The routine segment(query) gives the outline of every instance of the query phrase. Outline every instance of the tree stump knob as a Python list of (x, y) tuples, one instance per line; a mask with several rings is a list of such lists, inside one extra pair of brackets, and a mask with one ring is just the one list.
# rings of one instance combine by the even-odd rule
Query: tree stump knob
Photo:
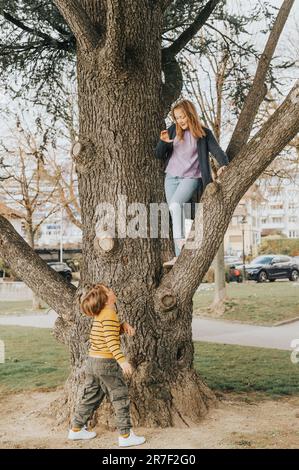
[(71, 149), (72, 154), (75, 158), (78, 157), (81, 152), (83, 148), (82, 144), (79, 142), (75, 142), (72, 147), (72, 151)]
[(106, 253), (112, 251), (115, 246), (115, 242), (113, 234), (109, 232), (97, 232), (96, 234), (95, 241), (95, 245)]

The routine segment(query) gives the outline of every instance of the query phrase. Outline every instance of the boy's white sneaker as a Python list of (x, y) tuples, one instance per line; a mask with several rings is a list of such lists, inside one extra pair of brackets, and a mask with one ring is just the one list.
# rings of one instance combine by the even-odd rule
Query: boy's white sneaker
[(87, 440), (96, 437), (96, 432), (90, 431), (87, 430), (86, 426), (84, 426), (80, 431), (76, 431), (76, 432), (71, 429), (69, 430), (68, 439), (73, 440)]
[(132, 430), (131, 429), (129, 437), (124, 438), (126, 437), (123, 437), (119, 436), (119, 446), (122, 447), (136, 446), (141, 445), (145, 442), (145, 438), (141, 436), (136, 436)]

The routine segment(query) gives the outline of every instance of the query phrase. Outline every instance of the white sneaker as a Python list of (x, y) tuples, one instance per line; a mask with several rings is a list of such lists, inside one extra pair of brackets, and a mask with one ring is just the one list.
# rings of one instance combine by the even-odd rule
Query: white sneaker
[(96, 437), (96, 432), (90, 431), (87, 430), (86, 426), (84, 426), (81, 430), (76, 432), (71, 429), (69, 430), (68, 439), (73, 440), (87, 440)]
[(122, 447), (137, 446), (142, 444), (145, 442), (145, 438), (141, 436), (136, 436), (132, 430), (130, 431), (130, 435), (126, 438), (119, 436), (119, 446)]

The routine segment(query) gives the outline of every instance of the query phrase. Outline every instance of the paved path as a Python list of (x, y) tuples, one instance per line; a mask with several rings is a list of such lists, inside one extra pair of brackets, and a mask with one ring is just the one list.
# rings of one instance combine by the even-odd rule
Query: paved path
[[(299, 321), (281, 326), (272, 327), (257, 326), (212, 319), (193, 318), (193, 339), (199, 341), (205, 341), (214, 343), (244, 345), (287, 350), (291, 350), (291, 340), (299, 338)], [(10, 315), (4, 316), (0, 316), (0, 325), (13, 325), (44, 328), (53, 328), (57, 315), (53, 310), (49, 310), (48, 313), (32, 315), (14, 316)]]
[(0, 315), (0, 325), (8, 325), (23, 326), (43, 328), (53, 328), (57, 315), (51, 308), (47, 313), (30, 315)]
[(249, 324), (234, 323), (221, 320), (211, 319), (193, 318), (193, 339), (203, 341), (226, 344), (234, 344), (239, 345), (281, 349), (287, 350), (291, 350), (291, 340), (299, 338), (299, 321), (292, 323), (275, 327), (248, 325)]

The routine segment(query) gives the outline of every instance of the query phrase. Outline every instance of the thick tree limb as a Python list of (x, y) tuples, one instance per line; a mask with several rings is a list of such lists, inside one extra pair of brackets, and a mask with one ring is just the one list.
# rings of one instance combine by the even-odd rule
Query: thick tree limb
[(291, 9), (294, 3), (294, 0), (284, 0), (283, 4), (280, 9), (263, 52), (260, 58), (253, 83), (246, 98), (236, 126), (232, 135), (227, 151), (230, 161), (234, 158), (246, 143), (250, 135), (256, 114), (265, 96), (267, 89), (265, 82), (268, 69), (276, 47), (283, 29), (288, 18)]
[(241, 198), (257, 178), (292, 139), (299, 131), (299, 81), (298, 81), (284, 101), (247, 145), (234, 159), (221, 177), (221, 184), (211, 183), (206, 189), (202, 199), (203, 207), (203, 220), (200, 220), (201, 211), (197, 211), (195, 223), (199, 227), (204, 221), (202, 242), (199, 248), (190, 250), (184, 249), (170, 272), (164, 276), (157, 292), (157, 297), (162, 298), (166, 286), (171, 288), (174, 296), (181, 302), (188, 302), (193, 296), (197, 288), (210, 265), (222, 241), (234, 210)]
[(16, 275), (22, 279), (33, 291), (37, 296), (41, 298), (56, 311), (66, 323), (71, 321), (73, 312), (73, 306), (76, 290), (75, 286), (67, 282), (57, 273), (50, 268), (34, 251), (17, 232), (7, 219), (0, 215), (0, 255), (12, 268)]
[(107, 0), (107, 27), (105, 47), (107, 55), (109, 56), (109, 60), (116, 66), (122, 67), (125, 58), (124, 55), (125, 51), (124, 28), (124, 24), (123, 19), (125, 16), (123, 9), (122, 0)]
[(100, 37), (96, 29), (93, 25), (85, 10), (82, 7), (76, 0), (54, 0), (55, 4), (65, 19), (72, 31), (75, 36), (78, 43), (83, 49), (91, 49), (96, 47)]
[(176, 55), (180, 52), (202, 27), (215, 9), (221, 0), (210, 0), (204, 7), (204, 8), (200, 10), (192, 24), (174, 41), (172, 45), (167, 48), (168, 55)]

